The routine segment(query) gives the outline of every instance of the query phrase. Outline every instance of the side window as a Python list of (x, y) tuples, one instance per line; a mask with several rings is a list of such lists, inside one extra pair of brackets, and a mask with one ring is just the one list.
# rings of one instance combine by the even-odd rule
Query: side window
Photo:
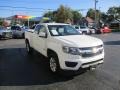
[(39, 34), (39, 33), (41, 26), (39, 25), (38, 24), (35, 28), (35, 33), (38, 34)]
[(16, 30), (16, 26), (12, 26), (11, 29), (12, 30)]
[(45, 26), (41, 25), (40, 28), (39, 34), (40, 33), (46, 33), (46, 29)]
[(77, 26), (75, 26), (75, 29), (79, 29), (79, 27)]

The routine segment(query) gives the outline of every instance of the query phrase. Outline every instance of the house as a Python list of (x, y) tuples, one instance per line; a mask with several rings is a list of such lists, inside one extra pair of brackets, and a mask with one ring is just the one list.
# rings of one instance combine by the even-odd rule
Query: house
[(89, 17), (86, 17), (86, 21), (88, 22), (88, 27), (90, 27), (94, 26), (95, 23), (93, 19)]

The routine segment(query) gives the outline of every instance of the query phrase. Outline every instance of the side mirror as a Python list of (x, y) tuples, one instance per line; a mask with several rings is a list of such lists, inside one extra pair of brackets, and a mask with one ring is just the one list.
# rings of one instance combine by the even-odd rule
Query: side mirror
[(47, 33), (41, 32), (39, 33), (39, 37), (47, 38)]
[(21, 28), (17, 28), (18, 32), (19, 31), (23, 30)]

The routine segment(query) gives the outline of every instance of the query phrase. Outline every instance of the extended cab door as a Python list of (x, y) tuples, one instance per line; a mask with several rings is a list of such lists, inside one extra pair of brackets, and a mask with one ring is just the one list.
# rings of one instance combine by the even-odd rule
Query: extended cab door
[(47, 53), (46, 49), (47, 35), (47, 31), (45, 26), (43, 25), (37, 25), (35, 29), (35, 31), (33, 37), (33, 45), (34, 49), (41, 53), (42, 54), (46, 56), (46, 51)]

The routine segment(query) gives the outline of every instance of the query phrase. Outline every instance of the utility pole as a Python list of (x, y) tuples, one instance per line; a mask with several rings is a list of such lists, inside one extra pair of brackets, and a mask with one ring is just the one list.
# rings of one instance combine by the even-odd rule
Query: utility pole
[(97, 16), (96, 13), (97, 15), (96, 9), (98, 1), (99, 0), (95, 0), (95, 24), (97, 24)]
[(100, 12), (101, 7), (99, 7), (99, 27), (101, 27), (101, 10)]

